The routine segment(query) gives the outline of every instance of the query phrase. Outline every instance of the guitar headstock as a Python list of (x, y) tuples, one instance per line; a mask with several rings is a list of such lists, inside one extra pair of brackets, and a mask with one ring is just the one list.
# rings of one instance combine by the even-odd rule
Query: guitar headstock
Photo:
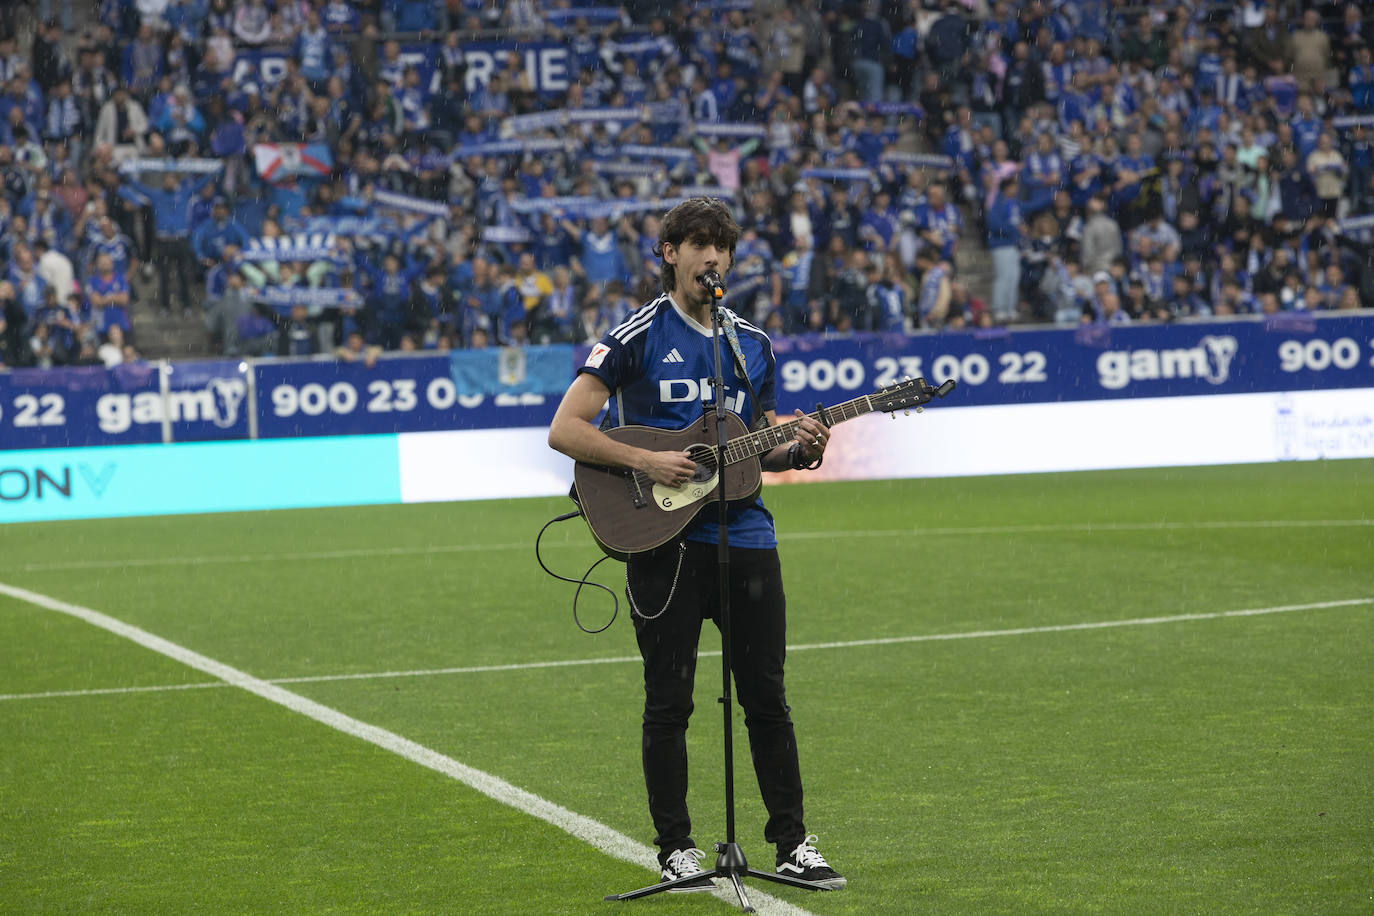
[(955, 382), (951, 378), (937, 387), (933, 387), (927, 383), (923, 377), (909, 378), (881, 388), (868, 397), (874, 411), (894, 414), (898, 410), (908, 411), (913, 407), (920, 411), (923, 405), (936, 398), (942, 398), (955, 388)]

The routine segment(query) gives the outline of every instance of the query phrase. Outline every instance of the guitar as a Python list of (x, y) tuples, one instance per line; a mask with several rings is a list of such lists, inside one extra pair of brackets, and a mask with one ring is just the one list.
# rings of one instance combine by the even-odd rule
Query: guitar
[[(623, 561), (631, 554), (654, 549), (678, 536), (714, 498), (722, 475), (718, 474), (714, 416), (710, 414), (684, 428), (673, 430), (631, 425), (604, 430), (615, 441), (654, 451), (686, 451), (697, 466), (693, 477), (680, 488), (655, 483), (647, 474), (627, 468), (577, 463), (574, 470), (575, 494), (595, 541), (607, 555)], [(726, 499), (732, 502), (753, 500), (762, 485), (760, 456), (795, 438), (800, 417), (750, 433), (737, 415), (727, 412), (724, 484)], [(925, 403), (948, 394), (956, 385), (952, 379), (935, 388), (920, 378), (908, 379), (827, 409), (820, 406), (810, 416), (828, 427), (873, 412), (890, 413), (915, 407), (919, 412)]]

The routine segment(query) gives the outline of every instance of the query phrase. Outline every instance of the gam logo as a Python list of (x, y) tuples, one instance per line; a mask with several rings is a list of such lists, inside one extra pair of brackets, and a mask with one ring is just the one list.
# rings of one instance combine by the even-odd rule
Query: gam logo
[(1229, 378), (1230, 367), (1238, 351), (1238, 342), (1234, 336), (1203, 336), (1196, 347), (1167, 349), (1108, 350), (1099, 355), (1096, 363), (1101, 386), (1111, 390), (1120, 390), (1133, 381), (1141, 381), (1180, 378), (1200, 378), (1213, 385), (1223, 385)]
[(213, 378), (203, 388), (168, 391), (165, 400), (159, 392), (142, 392), (135, 394), (105, 394), (97, 400), (96, 411), (100, 429), (105, 433), (116, 434), (127, 432), (133, 424), (161, 424), (165, 418), (173, 422), (209, 422), (222, 429), (232, 428), (238, 423), (242, 404), (247, 394), (247, 383), (241, 378)]

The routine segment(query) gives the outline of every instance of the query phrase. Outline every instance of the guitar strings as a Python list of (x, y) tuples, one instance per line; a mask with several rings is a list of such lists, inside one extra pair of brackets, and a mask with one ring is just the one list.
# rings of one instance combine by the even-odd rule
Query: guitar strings
[[(727, 442), (727, 465), (748, 456), (742, 456), (732, 459), (729, 453), (732, 446), (750, 439), (762, 444), (762, 434), (766, 432), (771, 435), (782, 434), (780, 445), (796, 439), (796, 433), (800, 422), (799, 418), (767, 428)], [(698, 444), (688, 450), (689, 455), (696, 464), (706, 467), (714, 473), (716, 452), (715, 446)], [(637, 470), (630, 470), (630, 477), (639, 487), (651, 489), (654, 483), (650, 474)], [(805, 416), (820, 421), (819, 414), (814, 412)]]

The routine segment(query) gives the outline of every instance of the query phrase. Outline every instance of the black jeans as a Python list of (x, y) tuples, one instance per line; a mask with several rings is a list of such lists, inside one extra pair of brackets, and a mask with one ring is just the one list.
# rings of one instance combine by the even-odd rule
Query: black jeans
[[(673, 851), (694, 846), (687, 804), (688, 770), (685, 734), (693, 707), (692, 697), (702, 620), (718, 620), (719, 602), (717, 546), (687, 541), (679, 574), (677, 541), (629, 559), (629, 588), (637, 611), (632, 616), (644, 666), (643, 767), (660, 860)], [(777, 550), (732, 548), (730, 596), (733, 670), (738, 700), (743, 709), (756, 776), (768, 815), (764, 838), (787, 853), (804, 839), (803, 796), (796, 740), (785, 697), (783, 674), (786, 638), (785, 602)], [(665, 606), (676, 573), (677, 585), (671, 601)]]
[(169, 312), (171, 301), (171, 288), (173, 276), (178, 281), (181, 307), (188, 310), (192, 305), (191, 290), (196, 269), (195, 257), (189, 242), (184, 238), (158, 238), (153, 246), (153, 261), (157, 269), (159, 280), (159, 305), (162, 311)]

